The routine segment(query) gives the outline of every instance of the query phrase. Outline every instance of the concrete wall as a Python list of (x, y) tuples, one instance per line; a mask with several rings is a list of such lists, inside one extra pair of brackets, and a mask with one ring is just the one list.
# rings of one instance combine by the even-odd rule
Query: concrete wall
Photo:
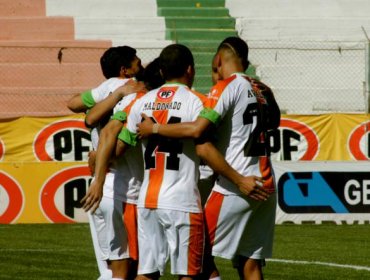
[(166, 30), (164, 18), (157, 16), (157, 6), (156, 1), (140, 0), (107, 0), (103, 1), (99, 0), (46, 0), (46, 12), (48, 16), (73, 16), (75, 21), (75, 33), (76, 39), (107, 39), (112, 40), (112, 45), (129, 45), (136, 48), (162, 48), (172, 41), (165, 40), (165, 30)]
[(261, 79), (272, 87), (283, 110), (289, 113), (307, 114), (333, 112), (364, 112), (367, 107), (368, 94), (366, 90), (366, 36), (363, 29), (367, 31), (370, 37), (370, 1), (366, 0), (255, 0), (226, 0), (226, 5), (229, 9), (232, 16), (236, 17), (236, 28), (240, 37), (247, 41), (250, 47), (250, 59), (257, 67), (257, 73)]
[(363, 0), (275, 0), (226, 0), (226, 5), (229, 9), (232, 16), (237, 18), (237, 26), (240, 36), (249, 40), (294, 40), (317, 41), (325, 40), (336, 41), (356, 41), (366, 39), (361, 26), (363, 26), (370, 35), (370, 1)]

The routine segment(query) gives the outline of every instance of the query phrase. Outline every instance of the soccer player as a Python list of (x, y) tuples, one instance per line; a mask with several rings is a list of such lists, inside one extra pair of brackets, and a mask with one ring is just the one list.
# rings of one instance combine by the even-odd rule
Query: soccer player
[[(128, 279), (128, 277), (136, 274), (137, 248), (136, 202), (139, 189), (141, 185), (143, 174), (143, 162), (139, 145), (128, 150), (123, 157), (112, 158), (118, 135), (121, 130), (126, 119), (126, 113), (128, 113), (133, 103), (145, 93), (143, 92), (129, 95), (122, 99), (114, 108), (114, 114), (106, 126), (101, 130), (99, 143), (96, 158), (96, 168), (95, 177), (86, 196), (82, 201), (83, 204), (86, 198), (95, 190), (97, 185), (103, 186), (102, 200), (96, 210), (92, 209), (95, 215), (99, 216), (99, 213), (105, 214), (101, 220), (111, 238), (109, 239), (104, 238), (107, 233), (102, 231), (103, 239), (103, 248), (111, 248), (111, 251), (119, 250), (119, 254), (120, 260), (115, 260), (109, 259), (112, 265), (113, 275), (114, 279)], [(155, 60), (147, 66), (144, 72), (144, 81), (148, 89), (158, 86), (162, 84), (159, 72), (158, 61)], [(113, 216), (106, 217), (108, 212), (112, 216), (110, 209), (105, 209), (108, 196), (108, 207), (110, 199), (115, 199)], [(113, 268), (114, 264), (119, 265), (116, 271), (122, 274), (116, 273)], [(123, 212), (124, 227), (122, 227), (122, 214)], [(115, 174), (113, 179), (107, 174)], [(89, 114), (93, 113), (94, 107)], [(109, 168), (109, 173), (105, 173)]]
[[(138, 204), (139, 267), (137, 279), (158, 279), (163, 273), (167, 258), (171, 259), (171, 273), (179, 276), (180, 279), (192, 279), (201, 272), (204, 239), (202, 210), (199, 193), (197, 186), (199, 160), (195, 152), (196, 145), (192, 139), (184, 139), (178, 140), (155, 136), (142, 141), (145, 166), (144, 181), (139, 195)], [(156, 122), (161, 124), (194, 120), (204, 107), (205, 96), (190, 90), (194, 77), (194, 64), (193, 57), (189, 49), (182, 45), (174, 44), (163, 49), (160, 56), (161, 73), (166, 80), (166, 84), (159, 88), (151, 91), (136, 101), (128, 114), (127, 128), (122, 131), (119, 136), (118, 147), (124, 149), (129, 144), (133, 145), (136, 141), (136, 126), (141, 120), (140, 112), (145, 112), (153, 118)], [(215, 149), (207, 155), (207, 162), (211, 162), (216, 171), (229, 177), (236, 185), (245, 185), (246, 179), (232, 169)], [(86, 200), (85, 209), (95, 208), (100, 199), (92, 193)], [(258, 178), (254, 177), (247, 179), (248, 184), (252, 179), (254, 183)]]
[[(239, 189), (224, 177), (220, 175), (205, 206), (205, 214), (209, 240), (212, 255), (230, 259), (238, 269), (241, 279), (263, 279), (262, 268), (265, 258), (271, 257), (275, 220), (276, 203), (275, 184), (272, 167), (270, 161), (266, 134), (268, 129), (276, 129), (280, 121), (280, 111), (269, 88), (260, 83), (250, 80), (243, 72), (248, 68), (248, 45), (238, 37), (228, 37), (220, 44), (216, 56), (217, 68), (220, 81), (212, 88), (208, 97), (211, 101), (209, 108), (203, 111), (195, 122), (184, 124), (159, 125), (154, 124), (145, 116), (146, 121), (139, 126), (139, 135), (144, 136), (154, 133), (170, 137), (198, 137), (210, 124), (218, 124), (218, 137), (217, 146), (223, 154), (232, 167), (245, 176), (250, 175), (263, 176), (263, 186), (253, 186), (248, 189)], [(210, 275), (211, 279), (221, 279), (211, 257), (205, 264), (206, 274)]]
[[(133, 77), (139, 74), (142, 70), (141, 61), (136, 55), (136, 50), (126, 45), (121, 47), (112, 47), (105, 51), (100, 60), (102, 71), (107, 80), (98, 87), (84, 93), (75, 96), (69, 101), (68, 106), (72, 111), (77, 112), (85, 111), (92, 108), (91, 114), (88, 114), (85, 121), (88, 127), (92, 127), (91, 134), (93, 149), (96, 150), (99, 139), (99, 132), (106, 122), (106, 118), (113, 107), (122, 96), (135, 90), (143, 88), (141, 85), (129, 84)], [(117, 231), (124, 232), (124, 226), (122, 220), (122, 203), (114, 203), (113, 196), (114, 190), (107, 187), (104, 202), (101, 211), (92, 215), (88, 213), (89, 220), (93, 243), (99, 271), (101, 275), (99, 279), (111, 279), (113, 269), (113, 277), (117, 274), (124, 274), (126, 264), (116, 259), (123, 257), (119, 248), (110, 250), (109, 242), (115, 237), (110, 236), (109, 227), (115, 226)], [(115, 175), (113, 171), (107, 174), (109, 181), (115, 180)], [(115, 239), (114, 245), (120, 243), (125, 236), (117, 235), (120, 237)], [(117, 197), (122, 199), (123, 195), (119, 187), (117, 191)], [(93, 162), (94, 152), (89, 155), (89, 163)], [(109, 222), (114, 219), (111, 217), (115, 217), (117, 223)], [(121, 207), (121, 214), (118, 213)]]

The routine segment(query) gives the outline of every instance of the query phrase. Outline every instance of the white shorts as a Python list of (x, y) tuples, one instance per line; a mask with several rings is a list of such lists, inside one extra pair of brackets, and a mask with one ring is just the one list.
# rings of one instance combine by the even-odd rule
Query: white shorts
[(100, 246), (100, 253), (102, 260), (118, 260), (130, 258), (137, 259), (138, 244), (137, 243), (137, 226), (136, 205), (109, 198), (103, 197), (98, 208), (92, 216), (97, 233), (99, 248)]
[(143, 275), (158, 272), (163, 275), (167, 260), (170, 259), (171, 263), (171, 273), (174, 275), (198, 275), (201, 271), (203, 258), (204, 236), (204, 225), (202, 213), (192, 213), (174, 210), (138, 208), (138, 228), (139, 250), (139, 263), (138, 274)]
[(271, 194), (269, 198), (265, 201), (261, 202), (250, 199), (243, 196), (233, 195), (226, 195), (213, 191), (208, 200), (204, 210), (210, 244), (212, 248), (212, 255), (233, 260), (240, 256), (259, 260), (271, 257), (275, 224), (276, 204), (276, 193)]

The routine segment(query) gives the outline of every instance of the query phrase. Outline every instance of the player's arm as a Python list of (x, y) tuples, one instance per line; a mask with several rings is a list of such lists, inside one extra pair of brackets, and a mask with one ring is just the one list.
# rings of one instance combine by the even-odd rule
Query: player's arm
[(194, 122), (188, 122), (169, 124), (157, 124), (153, 122), (151, 118), (150, 118), (144, 114), (142, 114), (143, 121), (137, 125), (137, 133), (140, 138), (146, 138), (153, 134), (158, 134), (166, 137), (175, 138), (198, 138), (209, 126), (212, 122), (207, 119), (202, 117), (198, 117)]
[(262, 187), (263, 181), (262, 177), (254, 176), (244, 176), (240, 174), (233, 168), (228, 164), (222, 155), (214, 146), (211, 142), (204, 142), (196, 145), (196, 151), (198, 156), (209, 166), (217, 173), (223, 176), (229, 180), (238, 187), (241, 192), (246, 195), (256, 200), (262, 201), (267, 199), (269, 195)]
[(82, 100), (82, 95), (85, 93), (79, 93), (75, 95), (70, 99), (68, 100), (67, 105), (68, 109), (75, 113), (82, 113), (86, 112), (89, 108), (84, 102), (83, 98)]
[(119, 87), (114, 91), (106, 98), (100, 102), (93, 106), (93, 107), (86, 116), (85, 121), (87, 127), (95, 127), (100, 121), (102, 119), (110, 113), (115, 106), (123, 97), (136, 92), (141, 91), (145, 89), (144, 83), (135, 81), (131, 79), (124, 85)]
[(275, 99), (273, 92), (270, 90), (266, 91), (264, 91), (263, 94), (266, 99), (268, 104), (267, 121), (267, 128), (270, 129), (276, 129), (279, 127), (280, 123), (281, 114), (280, 109)]
[(116, 144), (117, 137), (123, 126), (123, 122), (119, 120), (113, 119), (101, 130), (98, 148), (96, 152), (95, 167), (95, 176), (89, 188), (87, 193), (81, 201), (83, 205), (82, 208), (86, 211), (92, 210), (93, 213), (98, 207), (102, 198), (103, 192), (103, 188), (105, 180), (106, 173), (109, 167), (110, 160), (114, 155)]

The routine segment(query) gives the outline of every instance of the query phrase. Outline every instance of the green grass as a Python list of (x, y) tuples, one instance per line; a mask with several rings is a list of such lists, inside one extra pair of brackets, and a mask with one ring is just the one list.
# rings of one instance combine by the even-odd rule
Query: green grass
[[(266, 280), (295, 279), (323, 279), (327, 280), (336, 279), (370, 279), (370, 243), (369, 239), (370, 225), (343, 225), (339, 226), (328, 224), (322, 225), (280, 225), (276, 227), (273, 260), (269, 261), (264, 271)], [(62, 224), (22, 224), (18, 225), (0, 225), (0, 279), (96, 279), (98, 274), (90, 238), (89, 228), (87, 224), (66, 225)], [(224, 280), (232, 280), (239, 278), (228, 260), (217, 259), (216, 261)], [(333, 267), (324, 263), (367, 267), (367, 270), (357, 270), (346, 267)], [(283, 263), (279, 260), (302, 261), (307, 263)], [(160, 279), (168, 280), (177, 278), (168, 274)]]

